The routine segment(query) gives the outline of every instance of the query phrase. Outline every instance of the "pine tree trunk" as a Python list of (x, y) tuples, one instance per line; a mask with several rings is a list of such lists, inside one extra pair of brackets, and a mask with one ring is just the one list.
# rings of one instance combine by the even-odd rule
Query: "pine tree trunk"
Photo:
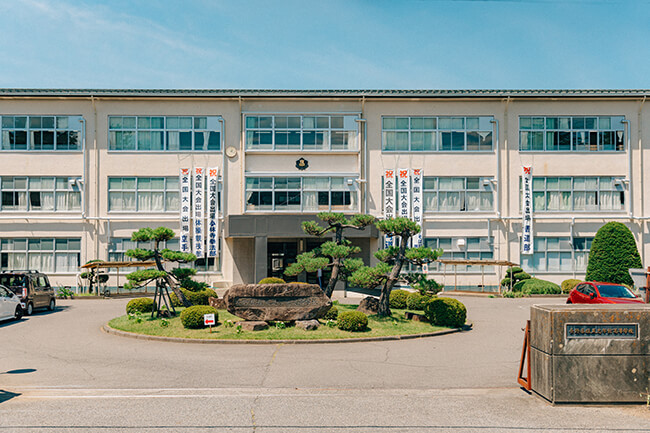
[[(184, 295), (180, 289), (180, 287), (171, 277), (168, 272), (164, 279), (164, 281), (175, 294), (184, 307), (189, 307), (193, 305)], [(158, 270), (166, 272), (162, 264), (161, 258), (158, 252), (158, 245), (156, 245), (156, 254), (154, 255), (156, 264)]]
[(399, 252), (395, 260), (394, 265), (388, 278), (382, 287), (382, 290), (379, 302), (379, 306), (378, 315), (384, 317), (390, 316), (391, 314), (389, 303), (389, 297), (393, 287), (399, 278), (405, 259), (405, 254), (407, 242), (407, 238), (400, 234), (400, 245)]
[(339, 258), (335, 259), (334, 258), (331, 275), (327, 286), (325, 290), (325, 295), (331, 298), (333, 293), (334, 289), (339, 277), (340, 267), (340, 259)]

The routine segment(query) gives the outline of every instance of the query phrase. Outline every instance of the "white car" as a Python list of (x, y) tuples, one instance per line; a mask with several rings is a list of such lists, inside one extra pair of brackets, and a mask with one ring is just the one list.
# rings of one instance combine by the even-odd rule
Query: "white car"
[(13, 319), (21, 319), (23, 315), (23, 309), (20, 302), (20, 298), (17, 296), (10, 290), (6, 287), (0, 284), (0, 320)]

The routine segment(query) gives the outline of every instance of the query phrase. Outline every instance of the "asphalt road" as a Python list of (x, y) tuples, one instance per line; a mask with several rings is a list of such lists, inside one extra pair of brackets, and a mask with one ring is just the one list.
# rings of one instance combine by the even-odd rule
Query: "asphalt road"
[(186, 344), (136, 340), (102, 333), (99, 328), (111, 318), (122, 314), (127, 300), (83, 300), (61, 301), (57, 312), (42, 312), (18, 322), (0, 323), (0, 432), (156, 432), (167, 431), (194, 432), (421, 432), (434, 431), (473, 432), (569, 432), (650, 431), (650, 409), (643, 406), (554, 406), (518, 388), (516, 377), (525, 323), (532, 303), (562, 303), (564, 299), (504, 299), (461, 297), (468, 308), (468, 320), (474, 324), (473, 331), (415, 340), (334, 344), (281, 345)]

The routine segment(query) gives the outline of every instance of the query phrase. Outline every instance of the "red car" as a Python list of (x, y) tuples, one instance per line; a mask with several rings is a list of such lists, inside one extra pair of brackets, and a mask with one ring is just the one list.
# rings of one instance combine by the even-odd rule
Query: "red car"
[(620, 284), (601, 282), (584, 282), (576, 285), (574, 289), (570, 292), (567, 304), (616, 304), (645, 303), (642, 299), (636, 296), (626, 287)]

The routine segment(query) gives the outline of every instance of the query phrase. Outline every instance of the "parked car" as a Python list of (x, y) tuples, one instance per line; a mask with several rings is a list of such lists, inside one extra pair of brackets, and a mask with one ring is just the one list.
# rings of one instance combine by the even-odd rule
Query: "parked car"
[(10, 289), (19, 299), (25, 314), (30, 316), (36, 308), (46, 308), (50, 310), (54, 310), (56, 305), (55, 292), (51, 286), (48, 278), (45, 274), (35, 271), (6, 271), (0, 273), (0, 284)]
[(20, 320), (23, 315), (23, 309), (19, 297), (17, 296), (10, 290), (7, 287), (0, 285), (0, 320), (14, 319)]
[(631, 290), (624, 286), (619, 284), (602, 282), (584, 282), (576, 285), (574, 289), (570, 292), (567, 300), (567, 304), (615, 304), (644, 303), (642, 299), (636, 296)]

